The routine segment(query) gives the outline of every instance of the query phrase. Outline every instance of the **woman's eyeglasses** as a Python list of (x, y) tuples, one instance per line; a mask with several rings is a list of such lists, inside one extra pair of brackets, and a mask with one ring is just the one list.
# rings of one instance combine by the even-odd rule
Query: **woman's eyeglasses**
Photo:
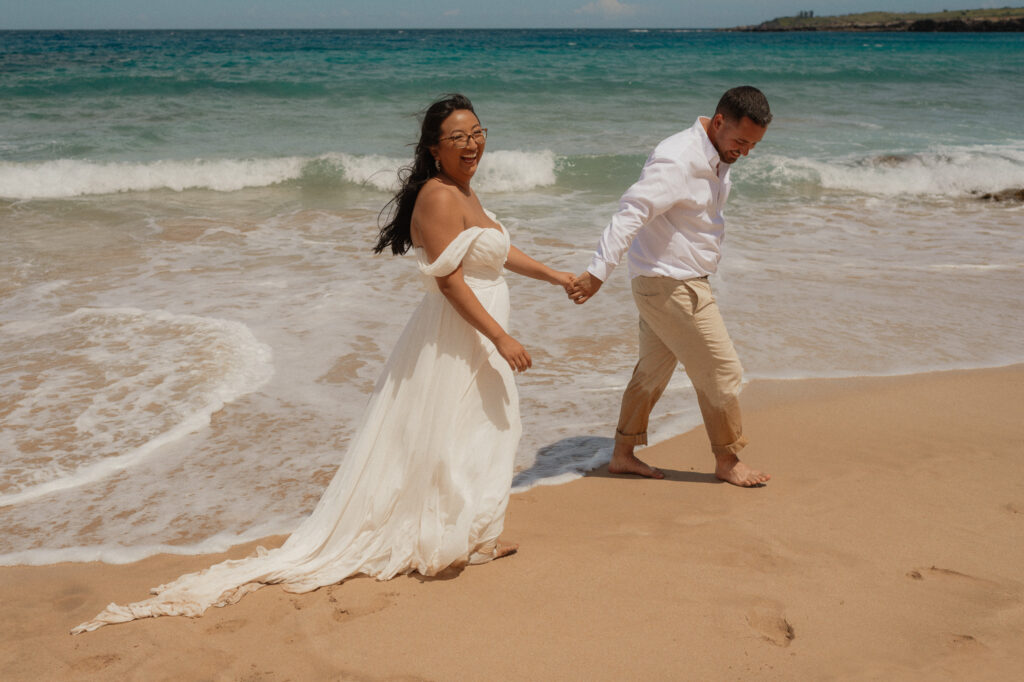
[(464, 133), (456, 133), (448, 137), (440, 138), (442, 140), (450, 140), (455, 148), (466, 148), (471, 138), (479, 145), (485, 142), (487, 135), (487, 128), (482, 128), (471, 132), (468, 136)]

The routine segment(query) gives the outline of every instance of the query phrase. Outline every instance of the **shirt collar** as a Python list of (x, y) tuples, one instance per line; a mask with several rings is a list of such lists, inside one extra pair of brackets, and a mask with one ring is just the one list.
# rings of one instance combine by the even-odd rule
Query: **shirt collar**
[(697, 131), (702, 143), (702, 148), (711, 168), (717, 172), (715, 173), (720, 173), (720, 156), (710, 139), (703, 125), (703, 119), (709, 119), (709, 117), (698, 117), (694, 126)]

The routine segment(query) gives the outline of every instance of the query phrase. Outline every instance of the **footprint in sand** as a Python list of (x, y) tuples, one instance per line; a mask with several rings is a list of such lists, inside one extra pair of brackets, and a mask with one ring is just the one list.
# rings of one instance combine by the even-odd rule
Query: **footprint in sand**
[(98, 672), (103, 670), (120, 660), (120, 655), (116, 654), (101, 654), (88, 657), (75, 663), (70, 666), (73, 671), (77, 673), (90, 672)]
[(947, 569), (933, 566), (928, 569), (928, 571), (936, 575), (954, 576), (972, 580), (978, 580), (977, 578), (951, 569)]
[(73, 586), (62, 590), (57, 598), (52, 601), (53, 606), (57, 611), (64, 612), (69, 612), (74, 610), (85, 604), (88, 590), (81, 586)]
[(205, 630), (205, 634), (232, 633), (237, 631), (246, 625), (248, 621), (245, 619), (231, 619), (215, 624), (214, 626), (210, 627)]
[(774, 606), (766, 606), (753, 609), (747, 615), (747, 624), (765, 640), (779, 647), (788, 647), (795, 638), (795, 631), (782, 612), (781, 608)]
[(343, 606), (341, 600), (336, 599), (332, 594), (328, 600), (335, 604), (332, 615), (337, 622), (342, 622), (376, 613), (396, 604), (394, 598), (399, 593), (389, 592), (374, 595), (358, 600), (345, 600)]
[(990, 581), (972, 576), (955, 570), (938, 567), (933, 565), (927, 569), (923, 568), (911, 570), (906, 575), (910, 578), (916, 580), (923, 580), (927, 577), (945, 577), (956, 578), (971, 582), (993, 585), (996, 585)]
[(1020, 605), (1023, 600), (1020, 585), (1010, 582), (1000, 582), (933, 565), (927, 568), (922, 567), (909, 571), (906, 575), (909, 579), (920, 582), (922, 589), (930, 592), (948, 603), (958, 599), (965, 609), (1000, 609)]
[(84, 597), (76, 596), (67, 596), (54, 600), (53, 605), (56, 610), (60, 612), (70, 612), (84, 605), (86, 601)]
[(969, 651), (978, 651), (987, 649), (987, 647), (973, 636), (965, 634), (956, 634), (951, 636), (947, 644), (948, 647), (958, 650)]

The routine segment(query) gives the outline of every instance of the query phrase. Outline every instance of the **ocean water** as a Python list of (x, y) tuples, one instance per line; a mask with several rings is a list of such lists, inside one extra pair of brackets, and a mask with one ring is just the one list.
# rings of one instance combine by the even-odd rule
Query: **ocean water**
[[(776, 118), (758, 149), (734, 166), (725, 257), (713, 284), (749, 379), (876, 375), (1024, 362), (1024, 204), (983, 197), (1024, 187), (1024, 37), (1013, 34), (738, 34), (707, 31), (528, 31), (0, 32), (0, 564), (67, 560), (129, 561), (160, 551), (199, 553), (291, 529), (310, 511), (338, 464), (376, 376), (419, 296), (413, 259), (371, 255), (378, 217), (417, 136), (416, 112), (444, 92), (469, 95), (491, 136), (474, 187), (526, 252), (561, 269), (582, 271), (617, 201), (657, 142), (711, 112), (722, 91), (736, 84), (755, 84), (768, 95)], [(532, 352), (536, 367), (519, 378), (525, 433), (518, 457), (520, 486), (565, 480), (607, 454), (621, 393), (635, 360), (635, 315), (624, 265), (589, 304), (574, 307), (555, 287), (512, 276), (513, 332)], [(662, 440), (700, 423), (687, 378), (679, 371), (654, 414), (651, 439)], [(711, 466), (709, 453), (683, 453), (693, 466)]]

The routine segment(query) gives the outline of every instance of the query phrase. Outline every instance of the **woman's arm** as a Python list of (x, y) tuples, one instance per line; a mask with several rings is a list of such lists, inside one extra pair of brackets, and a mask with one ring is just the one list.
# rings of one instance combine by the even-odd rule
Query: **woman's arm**
[(535, 260), (514, 246), (511, 246), (505, 266), (511, 272), (561, 286), (565, 289), (566, 293), (570, 293), (574, 286), (575, 282), (573, 273), (557, 271)]
[(494, 344), (500, 354), (514, 370), (523, 371), (532, 366), (532, 359), (524, 347), (504, 330), (501, 326), (484, 308), (464, 279), (461, 265), (449, 275), (436, 278), (439, 289), (456, 311), (468, 322)]
[[(532, 359), (524, 347), (504, 330), (501, 326), (487, 311), (465, 281), (461, 264), (451, 274), (436, 278), (439, 289), (460, 316), (492, 342), (500, 354), (514, 370), (523, 371), (532, 366)], [(464, 230), (458, 198), (441, 188), (419, 197), (413, 214), (414, 231), (432, 263), (444, 250)]]

